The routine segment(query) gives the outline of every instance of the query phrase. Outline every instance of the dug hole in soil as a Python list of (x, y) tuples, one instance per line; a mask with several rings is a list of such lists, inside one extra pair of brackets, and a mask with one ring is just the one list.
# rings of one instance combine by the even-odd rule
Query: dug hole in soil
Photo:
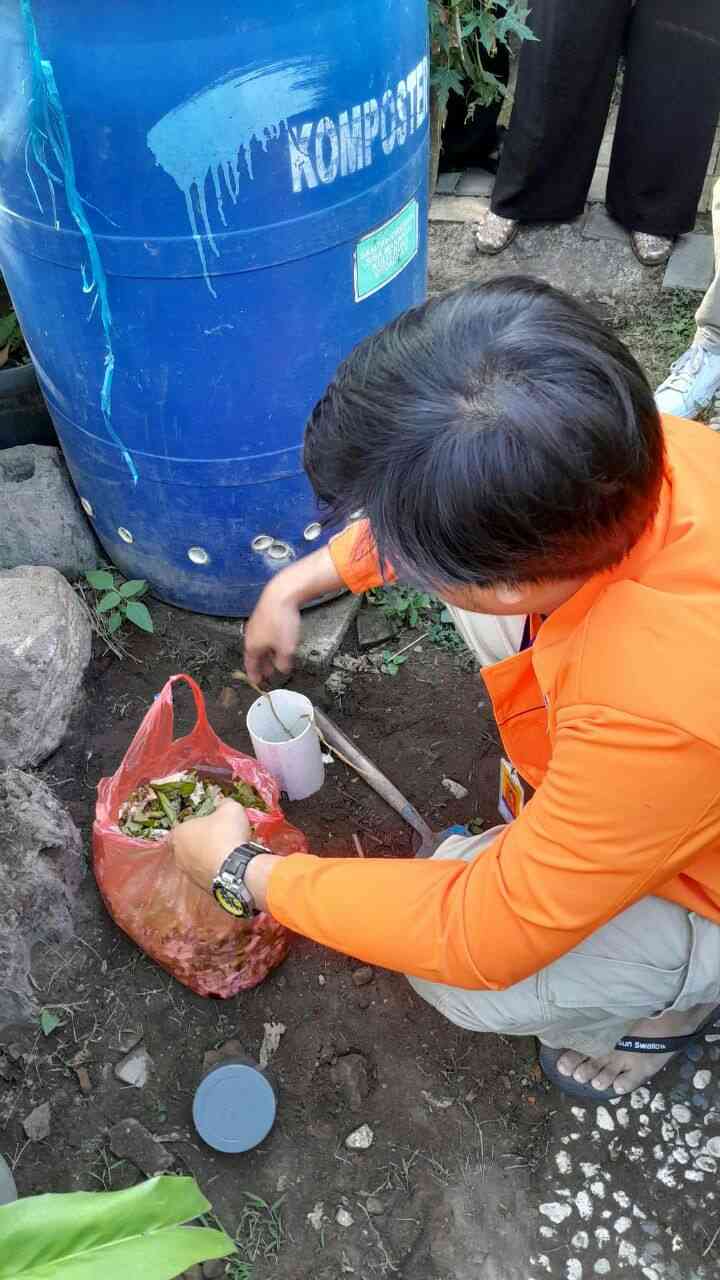
[[(263, 985), (228, 1001), (198, 998), (148, 960), (108, 918), (90, 873), (83, 886), (76, 942), (61, 949), (37, 948), (33, 965), (39, 1004), (62, 1018), (57, 1030), (9, 1029), (0, 1043), (0, 1132), (21, 1193), (127, 1187), (144, 1177), (133, 1164), (112, 1154), (107, 1135), (117, 1121), (133, 1117), (160, 1139), (179, 1170), (194, 1173), (224, 1225), (234, 1235), (249, 1192), (272, 1204), (282, 1196), (283, 1240), (275, 1254), (254, 1260), (252, 1279), (392, 1275), (417, 1280), (462, 1276), (480, 1247), (499, 1258), (518, 1247), (523, 1257), (515, 1208), (544, 1138), (549, 1096), (536, 1078), (533, 1042), (471, 1036), (445, 1023), (418, 999), (401, 976), (374, 970), (295, 937), (287, 960)], [(498, 746), (480, 677), (463, 669), (458, 658), (425, 643), (394, 677), (357, 673), (340, 706), (325, 694), (322, 679), (293, 678), (292, 685), (317, 700), (400, 787), (436, 829), (474, 817), (495, 822)], [(39, 772), (64, 803), (89, 842), (98, 779), (114, 771), (152, 698), (172, 673), (190, 671), (205, 691), (211, 723), (223, 739), (249, 752), (244, 716), (255, 694), (232, 677), (242, 652), (203, 642), (155, 603), (156, 634), (131, 637), (132, 658), (122, 662), (97, 649), (88, 674), (85, 698), (64, 744)], [(191, 1105), (206, 1053), (232, 1039), (257, 1060), (267, 1022), (286, 1027), (271, 1063), (280, 1098), (276, 1127), (260, 1149), (244, 1156), (221, 1156), (205, 1146), (192, 1128)], [(285, 807), (317, 853), (358, 857), (352, 837), (357, 835), (367, 856), (413, 856), (409, 829), (347, 768), (338, 761), (327, 768), (325, 788), (310, 799)], [(119, 1082), (113, 1070), (133, 1040), (141, 1036), (153, 1066), (142, 1089)], [(51, 1135), (43, 1142), (26, 1142), (21, 1120), (43, 1101), (51, 1103)], [(363, 1123), (374, 1131), (374, 1145), (366, 1152), (349, 1152), (343, 1140)], [(190, 728), (191, 699), (182, 688), (176, 698), (178, 733)], [(447, 775), (468, 787), (468, 798), (458, 803), (441, 785)], [(343, 1207), (354, 1221), (344, 1228), (335, 1219)]]

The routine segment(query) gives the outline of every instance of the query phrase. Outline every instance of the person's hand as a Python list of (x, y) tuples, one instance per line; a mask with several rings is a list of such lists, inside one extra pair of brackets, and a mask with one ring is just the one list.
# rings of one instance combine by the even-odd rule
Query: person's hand
[(263, 592), (253, 613), (246, 626), (244, 636), (244, 657), (246, 673), (253, 684), (258, 685), (272, 676), (274, 668), (286, 674), (290, 672), (300, 636), (301, 622), (300, 610), (306, 603), (343, 588), (344, 583), (334, 565), (329, 549), (323, 546), (317, 551), (301, 558), (275, 576)]
[(294, 599), (283, 592), (280, 577), (266, 587), (245, 629), (244, 638), (244, 658), (246, 674), (256, 686), (271, 678), (275, 669), (288, 674), (291, 670), (300, 635), (301, 621), (300, 609)]
[(176, 864), (195, 885), (209, 893), (214, 879), (226, 857), (236, 848), (250, 839), (251, 829), (245, 810), (239, 803), (229, 798), (222, 801), (215, 812), (204, 817), (195, 818), (174, 827), (170, 837), (170, 845)]

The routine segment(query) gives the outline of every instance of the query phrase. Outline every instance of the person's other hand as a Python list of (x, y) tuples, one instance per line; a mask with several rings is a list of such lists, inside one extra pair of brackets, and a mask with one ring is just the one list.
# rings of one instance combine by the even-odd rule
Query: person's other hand
[(280, 582), (280, 577), (264, 590), (253, 613), (246, 626), (244, 636), (244, 658), (246, 674), (256, 686), (271, 678), (275, 669), (287, 674), (291, 671), (300, 636), (301, 620), (300, 610), (296, 601), (278, 589)]
[(213, 879), (224, 861), (233, 850), (250, 839), (251, 827), (244, 808), (237, 802), (229, 798), (222, 801), (214, 813), (179, 824), (171, 832), (170, 845), (176, 864), (196, 886), (210, 893)]

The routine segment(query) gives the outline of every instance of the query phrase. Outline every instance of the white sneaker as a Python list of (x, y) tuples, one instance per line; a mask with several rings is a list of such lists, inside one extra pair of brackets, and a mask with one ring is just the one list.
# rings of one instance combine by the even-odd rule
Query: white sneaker
[(720, 388), (720, 350), (712, 351), (697, 341), (672, 364), (669, 376), (660, 384), (655, 393), (655, 401), (660, 412), (692, 419), (711, 402)]

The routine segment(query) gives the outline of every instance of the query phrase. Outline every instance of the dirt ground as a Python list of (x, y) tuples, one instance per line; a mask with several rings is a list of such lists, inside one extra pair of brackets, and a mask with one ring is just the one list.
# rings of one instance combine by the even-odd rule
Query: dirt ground
[[(630, 1275), (650, 1280), (699, 1280), (720, 1274), (720, 1205), (715, 1188), (720, 1146), (720, 1042), (693, 1051), (620, 1106), (575, 1107), (543, 1083), (531, 1040), (472, 1035), (449, 1025), (416, 997), (402, 977), (378, 970), (358, 986), (357, 962), (296, 939), (284, 964), (259, 987), (228, 1001), (197, 998), (145, 958), (108, 918), (89, 871), (81, 895), (77, 941), (61, 949), (37, 950), (34, 969), (39, 1004), (61, 1017), (57, 1030), (14, 1028), (0, 1035), (0, 1148), (13, 1166), (20, 1193), (125, 1187), (144, 1177), (132, 1161), (114, 1156), (107, 1135), (116, 1121), (134, 1117), (162, 1142), (178, 1170), (194, 1173), (241, 1252), (227, 1272), (235, 1280), (376, 1280), (538, 1280)], [(490, 825), (496, 816), (498, 746), (481, 679), (458, 658), (423, 642), (395, 677), (359, 672), (339, 706), (319, 679), (295, 676), (292, 683), (316, 699), (400, 787), (436, 829), (474, 817)], [(88, 675), (86, 693), (65, 743), (39, 772), (62, 799), (89, 843), (96, 783), (116, 767), (151, 699), (172, 672), (190, 671), (206, 692), (211, 721), (223, 739), (249, 750), (243, 715), (253, 695), (231, 679), (241, 651), (197, 639), (197, 630), (155, 604), (156, 635), (132, 639), (133, 662), (97, 652)], [(226, 1157), (205, 1147), (192, 1127), (191, 1104), (206, 1053), (233, 1039), (257, 1058), (267, 1022), (286, 1028), (272, 1062), (279, 1100), (277, 1124), (268, 1139), (251, 1155)], [(357, 835), (367, 856), (412, 855), (408, 831), (343, 764), (333, 764), (322, 793), (285, 811), (308, 834), (313, 851), (357, 857), (352, 835)], [(670, 346), (689, 330), (691, 311), (649, 296), (632, 300), (618, 321), (651, 350), (656, 339)], [(153, 1062), (143, 1088), (122, 1084), (113, 1073), (125, 1049), (140, 1036)], [(21, 1121), (44, 1100), (51, 1104), (51, 1134), (42, 1142), (27, 1142)], [(369, 1151), (348, 1152), (343, 1140), (362, 1123), (375, 1133)], [(468, 788), (467, 799), (455, 802), (441, 783), (448, 776)], [(444, 231), (436, 249), (434, 284), (444, 283), (440, 260), (449, 234)], [(457, 275), (468, 248), (462, 230), (451, 262)], [(190, 713), (179, 694), (180, 722)], [(468, 256), (468, 272), (483, 270)]]
[[(547, 1274), (574, 1278), (630, 1269), (647, 1278), (713, 1276), (720, 1257), (712, 1238), (720, 1221), (707, 1142), (720, 1132), (714, 1085), (693, 1092), (676, 1067), (662, 1079), (662, 1092), (637, 1093), (624, 1108), (573, 1109), (540, 1079), (532, 1040), (475, 1036), (446, 1024), (417, 998), (401, 977), (376, 970), (367, 985), (355, 985), (356, 962), (296, 939), (286, 962), (260, 987), (226, 1002), (196, 997), (146, 959), (109, 919), (87, 874), (75, 945), (38, 952), (34, 972), (40, 1004), (60, 1016), (62, 1024), (47, 1037), (37, 1030), (10, 1030), (0, 1045), (0, 1119), (2, 1143), (22, 1193), (128, 1186), (143, 1176), (131, 1162), (113, 1156), (107, 1134), (118, 1120), (136, 1117), (204, 1188), (220, 1221), (239, 1238), (244, 1267), (229, 1272), (240, 1280), (331, 1280), (395, 1276), (402, 1280), (531, 1280)], [(324, 705), (437, 828), (473, 817), (495, 822), (498, 747), (480, 677), (455, 657), (424, 643), (395, 677), (358, 673), (341, 705), (305, 676), (292, 681)], [(157, 635), (132, 640), (133, 661), (97, 654), (68, 740), (40, 771), (86, 835), (90, 830), (97, 780), (115, 768), (147, 705), (169, 674), (189, 669), (203, 685), (213, 725), (224, 739), (248, 749), (243, 714), (253, 695), (230, 677), (241, 653), (201, 642), (155, 604)], [(261, 1148), (247, 1156), (225, 1157), (206, 1148), (192, 1128), (191, 1101), (207, 1052), (234, 1038), (256, 1058), (267, 1022), (281, 1022), (286, 1029), (272, 1063), (279, 1094), (278, 1124)], [(368, 856), (412, 854), (407, 829), (340, 763), (335, 763), (319, 796), (286, 808), (317, 851), (357, 857), (351, 836), (358, 835)], [(154, 1067), (144, 1088), (123, 1085), (112, 1073), (134, 1035), (141, 1035)], [(51, 1132), (47, 1141), (27, 1143), (20, 1122), (43, 1100), (51, 1103)], [(350, 1153), (344, 1137), (366, 1122), (375, 1138), (368, 1152)], [(469, 788), (466, 800), (454, 802), (441, 783), (447, 776)], [(248, 1209), (247, 1193), (279, 1206), (275, 1214)], [(189, 723), (190, 708), (181, 691), (177, 698), (180, 728)], [(705, 1063), (716, 1076), (720, 1048), (712, 1045)], [(350, 1213), (351, 1226), (336, 1223), (339, 1208)], [(77, 1065), (86, 1070), (90, 1089), (83, 1093)]]

